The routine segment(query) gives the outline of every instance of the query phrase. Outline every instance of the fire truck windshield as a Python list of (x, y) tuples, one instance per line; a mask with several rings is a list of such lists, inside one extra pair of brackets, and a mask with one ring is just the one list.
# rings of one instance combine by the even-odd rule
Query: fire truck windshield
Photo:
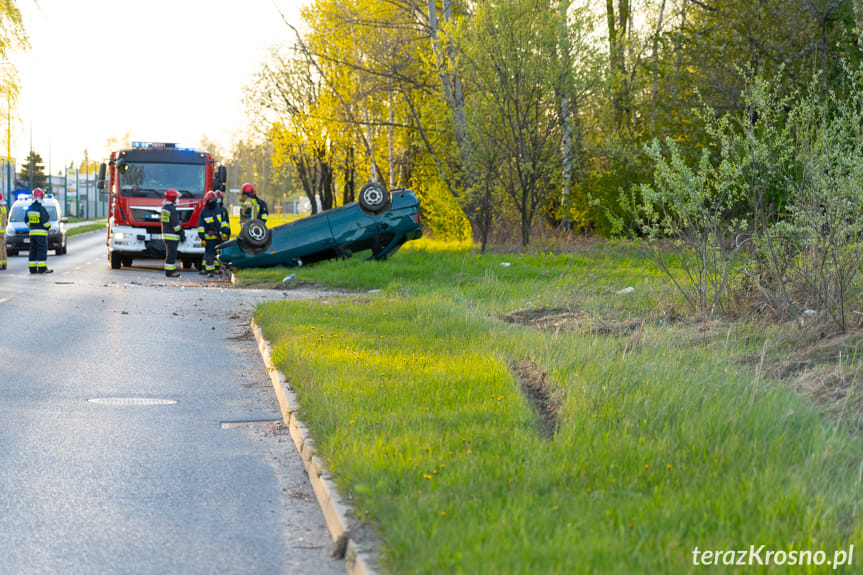
[(205, 174), (205, 166), (200, 164), (149, 163), (127, 163), (120, 171), (120, 187), (121, 195), (125, 197), (163, 197), (166, 190), (172, 188), (177, 190), (180, 197), (191, 198), (202, 198), (204, 194)]

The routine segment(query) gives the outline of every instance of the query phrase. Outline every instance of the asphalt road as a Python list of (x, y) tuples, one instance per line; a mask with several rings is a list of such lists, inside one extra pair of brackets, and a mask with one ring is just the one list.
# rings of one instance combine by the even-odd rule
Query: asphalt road
[[(267, 299), (287, 297), (278, 291), (232, 289), (227, 281), (211, 281), (190, 271), (178, 279), (165, 278), (160, 262), (143, 260), (132, 269), (112, 270), (108, 267), (102, 231), (70, 237), (68, 255), (47, 258), (53, 274), (29, 275), (26, 255), (10, 258), (9, 269), (0, 272), (0, 572), (15, 574), (181, 574), (250, 573), (344, 574), (344, 562), (331, 558), (332, 543), (302, 464), (286, 431), (278, 429), (279, 407), (248, 325), (255, 304)], [(292, 290), (289, 297), (317, 297), (321, 295)]]

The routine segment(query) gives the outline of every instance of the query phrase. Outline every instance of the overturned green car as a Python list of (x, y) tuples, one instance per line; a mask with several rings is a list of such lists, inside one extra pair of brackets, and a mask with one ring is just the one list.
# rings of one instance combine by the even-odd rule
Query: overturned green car
[(283, 266), (295, 267), (335, 258), (349, 258), (355, 253), (371, 251), (370, 259), (385, 259), (391, 256), (407, 241), (421, 237), (419, 202), (413, 191), (406, 189), (388, 191), (380, 184), (368, 184), (361, 189), (357, 201), (269, 229), (261, 220), (252, 220), (245, 223), (237, 237), (217, 246), (220, 261), (236, 268)]

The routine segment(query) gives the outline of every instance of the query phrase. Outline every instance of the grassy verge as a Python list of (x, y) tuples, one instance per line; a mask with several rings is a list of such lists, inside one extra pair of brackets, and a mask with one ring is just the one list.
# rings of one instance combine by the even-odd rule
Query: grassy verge
[[(857, 510), (863, 443), (843, 424), (794, 390), (767, 377), (764, 357), (788, 352), (778, 331), (747, 324), (675, 322), (681, 302), (638, 252), (622, 244), (600, 244), (571, 254), (479, 255), (467, 246), (444, 246), (420, 240), (385, 264), (354, 259), (292, 271), (297, 278), (361, 293), (326, 301), (264, 303), (256, 315), (283, 371), (296, 389), (319, 452), (336, 476), (359, 518), (372, 524), (381, 536), (384, 568), (393, 573), (695, 573), (705, 568), (693, 564), (693, 549), (735, 550), (764, 545), (767, 550), (822, 550), (830, 560), (834, 551), (859, 543), (863, 522)], [(280, 281), (286, 271), (258, 271), (258, 281)], [(844, 357), (855, 357), (857, 340), (848, 339)], [(783, 568), (755, 565), (745, 572), (774, 572)], [(830, 567), (797, 567), (795, 572), (826, 572)]]
[(101, 221), (74, 227), (68, 228), (66, 233), (67, 237), (102, 229), (105, 229), (107, 225), (105, 221)]

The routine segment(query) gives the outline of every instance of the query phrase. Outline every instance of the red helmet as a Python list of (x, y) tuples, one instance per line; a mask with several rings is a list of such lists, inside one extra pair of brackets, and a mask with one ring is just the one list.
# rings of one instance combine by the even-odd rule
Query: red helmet
[(165, 200), (170, 202), (174, 202), (177, 200), (178, 194), (177, 190), (175, 189), (168, 189), (165, 193)]
[(32, 197), (42, 199), (44, 198), (44, 193), (42, 189), (40, 188), (35, 188), (32, 193)]
[(241, 194), (246, 194), (255, 195), (256, 191), (254, 187), (251, 183), (244, 183), (241, 188)]
[[(221, 190), (215, 190), (214, 192), (218, 200), (223, 198), (223, 194)], [(2, 199), (2, 196), (0, 196), (0, 199)]]
[(212, 200), (215, 200), (217, 196), (216, 196), (215, 192), (211, 190), (206, 192), (203, 198), (206, 204)]

